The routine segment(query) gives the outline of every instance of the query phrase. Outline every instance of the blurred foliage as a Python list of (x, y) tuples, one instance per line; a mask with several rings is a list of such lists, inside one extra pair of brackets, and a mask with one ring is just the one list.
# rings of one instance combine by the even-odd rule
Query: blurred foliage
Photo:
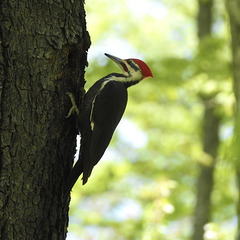
[(229, 240), (234, 239), (234, 227), (236, 223), (235, 205), (237, 196), (237, 190), (234, 179), (234, 167), (231, 161), (231, 142), (233, 131), (232, 115), (234, 98), (232, 91), (232, 78), (230, 70), (230, 57), (228, 27), (223, 3), (215, 4), (214, 9), (214, 35), (204, 39), (199, 47), (196, 32), (196, 21), (197, 1), (150, 0), (94, 1), (86, 1), (88, 29), (93, 43), (89, 52), (89, 66), (86, 75), (88, 89), (95, 81), (111, 72), (120, 70), (102, 54), (106, 52), (122, 58), (137, 57), (147, 61), (155, 78), (144, 81), (129, 89), (129, 102), (124, 116), (104, 157), (94, 169), (88, 183), (84, 186), (78, 181), (72, 192), (72, 199), (70, 207), (70, 234), (68, 239), (117, 240), (163, 240), (190, 239), (192, 228), (193, 211), (195, 204), (195, 185), (198, 172), (198, 162), (209, 162), (209, 157), (202, 151), (202, 118), (204, 99), (211, 97), (217, 105), (216, 111), (222, 116), (220, 137), (221, 141), (215, 178), (215, 185), (213, 195), (213, 221), (206, 226), (205, 239), (216, 239)]

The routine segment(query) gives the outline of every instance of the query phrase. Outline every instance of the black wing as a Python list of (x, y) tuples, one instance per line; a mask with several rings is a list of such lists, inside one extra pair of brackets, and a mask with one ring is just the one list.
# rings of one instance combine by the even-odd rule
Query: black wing
[(127, 101), (127, 90), (123, 83), (115, 81), (109, 81), (103, 83), (101, 89), (94, 99), (92, 108), (90, 116), (91, 128), (91, 133), (88, 137), (84, 156), (83, 161), (83, 185), (87, 182), (93, 168), (98, 162), (101, 158), (105, 151), (108, 146), (114, 132), (118, 124), (121, 119), (126, 107)]

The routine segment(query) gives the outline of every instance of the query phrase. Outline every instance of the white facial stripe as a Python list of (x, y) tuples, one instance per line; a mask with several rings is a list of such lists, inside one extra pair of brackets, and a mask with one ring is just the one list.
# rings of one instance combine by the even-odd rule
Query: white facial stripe
[(139, 66), (132, 60), (128, 60), (127, 62), (128, 64), (127, 65), (129, 70), (132, 69), (136, 70), (134, 71), (139, 71)]
[(140, 81), (143, 77), (138, 65), (132, 60), (131, 61), (130, 59), (126, 61), (126, 65), (128, 69), (128, 70), (129, 77), (125, 80), (128, 82), (135, 80)]

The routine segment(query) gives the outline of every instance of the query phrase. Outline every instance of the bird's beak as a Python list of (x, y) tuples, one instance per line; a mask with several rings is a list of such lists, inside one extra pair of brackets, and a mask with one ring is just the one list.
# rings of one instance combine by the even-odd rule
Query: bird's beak
[(123, 72), (128, 72), (128, 70), (124, 61), (124, 60), (109, 54), (105, 53), (106, 56), (112, 60), (121, 68)]
[(105, 55), (119, 65), (120, 64), (124, 61), (123, 60), (119, 58), (109, 54), (105, 53)]

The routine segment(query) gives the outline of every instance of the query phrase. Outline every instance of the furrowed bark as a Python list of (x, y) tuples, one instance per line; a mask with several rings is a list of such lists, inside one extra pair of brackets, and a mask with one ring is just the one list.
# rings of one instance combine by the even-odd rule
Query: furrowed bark
[(0, 114), (0, 239), (8, 240), (27, 239), (65, 239), (68, 220), (68, 209), (62, 197), (63, 186), (71, 168), (75, 151), (76, 130), (74, 117), (67, 119), (65, 117), (71, 105), (66, 92), (71, 90), (79, 101), (83, 92), (84, 82), (84, 69), (87, 64), (86, 55), (90, 42), (86, 28), (84, 7), (82, 1), (59, 0), (55, 1), (19, 0), (2, 0), (0, 4)]

